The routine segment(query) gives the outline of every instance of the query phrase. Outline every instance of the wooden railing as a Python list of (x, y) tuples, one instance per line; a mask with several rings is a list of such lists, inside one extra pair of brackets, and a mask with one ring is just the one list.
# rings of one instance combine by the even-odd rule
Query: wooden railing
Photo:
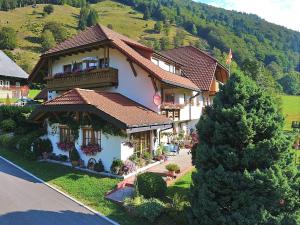
[(46, 77), (45, 79), (47, 82), (47, 90), (56, 90), (58, 91), (63, 90), (68, 90), (76, 87), (83, 88), (90, 88), (90, 89), (103, 87), (106, 86), (116, 86), (118, 83), (118, 70), (113, 68), (100, 68), (102, 69), (97, 69), (90, 71), (85, 71), (68, 74), (64, 74), (56, 75), (52, 77)]

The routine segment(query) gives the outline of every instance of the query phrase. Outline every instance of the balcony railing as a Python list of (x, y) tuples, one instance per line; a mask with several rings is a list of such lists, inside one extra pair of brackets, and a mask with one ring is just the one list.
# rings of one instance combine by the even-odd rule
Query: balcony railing
[(68, 90), (76, 87), (83, 88), (90, 88), (90, 89), (103, 87), (108, 86), (116, 86), (118, 83), (118, 70), (113, 68), (103, 68), (99, 69), (95, 69), (91, 71), (83, 71), (74, 73), (62, 74), (57, 74), (51, 77), (46, 77), (45, 79), (47, 82), (47, 90), (54, 90), (58, 91), (63, 90)]

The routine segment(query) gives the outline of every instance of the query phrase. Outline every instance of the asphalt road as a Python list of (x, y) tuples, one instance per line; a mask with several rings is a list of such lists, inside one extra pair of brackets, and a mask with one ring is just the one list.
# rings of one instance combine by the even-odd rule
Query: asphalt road
[(83, 207), (47, 186), (13, 166), (6, 162), (0, 158), (0, 225), (111, 225), (113, 224)]

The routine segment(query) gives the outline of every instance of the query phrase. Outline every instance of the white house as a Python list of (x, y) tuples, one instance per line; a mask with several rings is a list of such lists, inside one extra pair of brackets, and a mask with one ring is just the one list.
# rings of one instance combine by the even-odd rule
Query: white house
[[(52, 143), (56, 154), (68, 154), (60, 149), (62, 143), (73, 142), (79, 151), (82, 159), (86, 162), (92, 157), (101, 160), (108, 171), (113, 159), (127, 160), (133, 154), (140, 156), (147, 152), (154, 153), (160, 142), (160, 133), (172, 129), (177, 132), (183, 128), (187, 134), (200, 117), (204, 106), (211, 103), (211, 97), (217, 90), (217, 82), (226, 82), (229, 73), (214, 59), (198, 50), (191, 47), (185, 49), (195, 51), (194, 56), (200, 61), (207, 57), (214, 68), (210, 75), (207, 71), (208, 77), (203, 76), (207, 84), (204, 89), (193, 78), (199, 76), (195, 73), (189, 77), (187, 68), (194, 65), (178, 58), (168, 57), (168, 52), (162, 53), (156, 53), (152, 49), (100, 25), (95, 25), (56, 46), (42, 55), (29, 78), (29, 82), (47, 82), (48, 100), (32, 114), (31, 119), (38, 122), (44, 120), (48, 121), (48, 136)], [(58, 118), (69, 118), (81, 122), (76, 136), (64, 120)], [(93, 155), (85, 153), (85, 146), (100, 146), (101, 151), (96, 151)], [(95, 121), (102, 121), (103, 127), (95, 129)], [(114, 135), (108, 134), (107, 125), (116, 131)], [(90, 121), (83, 124), (83, 120)], [(123, 135), (118, 135), (120, 130)]]
[(28, 74), (21, 68), (11, 59), (2, 51), (0, 49), (0, 98), (20, 98), (28, 95), (29, 88), (28, 88), (26, 84), (27, 82)]

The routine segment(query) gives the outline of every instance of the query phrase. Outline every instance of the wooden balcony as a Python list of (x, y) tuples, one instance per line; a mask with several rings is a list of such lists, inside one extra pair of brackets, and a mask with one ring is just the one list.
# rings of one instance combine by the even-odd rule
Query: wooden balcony
[(47, 82), (47, 90), (63, 91), (71, 89), (76, 87), (81, 88), (87, 88), (92, 89), (104, 87), (109, 86), (116, 86), (118, 83), (118, 70), (113, 68), (103, 68), (99, 69), (95, 69), (91, 71), (85, 71), (67, 74), (54, 75), (53, 77), (46, 77), (45, 79)]

